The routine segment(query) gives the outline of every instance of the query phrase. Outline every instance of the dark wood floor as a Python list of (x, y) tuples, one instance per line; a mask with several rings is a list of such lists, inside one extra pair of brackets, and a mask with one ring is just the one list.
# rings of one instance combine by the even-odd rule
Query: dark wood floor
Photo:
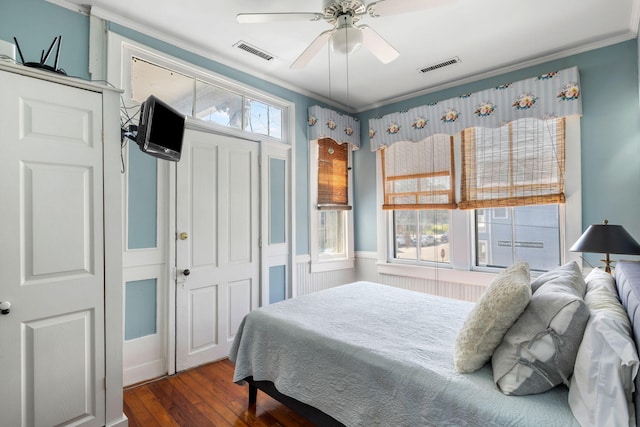
[(228, 359), (196, 368), (165, 378), (145, 384), (124, 389), (124, 411), (128, 418), (130, 427), (177, 426), (183, 427), (228, 426), (242, 427), (249, 426), (314, 427), (314, 425), (265, 394), (258, 392), (257, 404), (248, 407), (248, 385), (240, 386), (232, 382), (233, 365)]

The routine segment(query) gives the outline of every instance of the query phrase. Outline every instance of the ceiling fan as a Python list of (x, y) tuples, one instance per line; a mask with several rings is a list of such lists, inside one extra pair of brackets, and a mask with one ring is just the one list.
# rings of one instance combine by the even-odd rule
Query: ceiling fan
[(399, 52), (371, 28), (367, 25), (354, 25), (365, 15), (375, 18), (429, 8), (448, 0), (379, 0), (367, 4), (359, 0), (323, 0), (323, 12), (293, 12), (271, 13), (239, 13), (236, 18), (239, 23), (263, 23), (304, 20), (311, 21), (324, 20), (333, 25), (332, 29), (320, 33), (290, 66), (292, 68), (304, 68), (318, 52), (328, 43), (333, 49), (346, 54), (352, 53), (364, 46), (383, 63), (388, 63), (399, 57)]

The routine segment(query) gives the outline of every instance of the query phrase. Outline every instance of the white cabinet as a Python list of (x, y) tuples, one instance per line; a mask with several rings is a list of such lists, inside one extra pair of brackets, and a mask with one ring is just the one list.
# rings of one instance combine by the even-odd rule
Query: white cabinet
[(118, 93), (109, 89), (46, 72), (2, 64), (0, 70), (0, 300), (11, 303), (10, 312), (0, 315), (0, 370), (3, 374), (3, 385), (0, 389), (0, 412), (3, 425), (45, 426), (60, 425), (100, 426), (126, 424), (122, 411), (122, 347), (121, 244)]

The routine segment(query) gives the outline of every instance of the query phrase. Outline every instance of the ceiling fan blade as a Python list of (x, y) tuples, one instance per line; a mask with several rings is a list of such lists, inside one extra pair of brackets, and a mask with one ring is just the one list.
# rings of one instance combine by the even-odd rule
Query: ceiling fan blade
[(295, 69), (299, 69), (305, 67), (309, 63), (312, 58), (316, 56), (321, 49), (327, 44), (331, 36), (335, 31), (335, 29), (331, 29), (323, 32), (316, 37), (312, 42), (298, 57), (291, 65), (290, 68)]
[(457, 0), (379, 0), (368, 5), (366, 13), (373, 17), (378, 17), (406, 13), (438, 7), (447, 4), (452, 4)]
[(378, 58), (382, 63), (386, 64), (394, 60), (399, 56), (399, 52), (385, 40), (376, 32), (367, 25), (362, 25), (356, 28), (361, 29), (363, 37), (363, 45), (372, 52), (372, 54)]
[(324, 15), (320, 13), (286, 13), (241, 13), (236, 16), (237, 23), (266, 23), (275, 22), (298, 21), (317, 21), (323, 18)]

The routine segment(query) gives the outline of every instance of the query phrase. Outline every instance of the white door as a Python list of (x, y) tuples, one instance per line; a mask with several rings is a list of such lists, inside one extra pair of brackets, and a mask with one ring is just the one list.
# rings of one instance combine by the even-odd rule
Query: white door
[(178, 371), (226, 357), (241, 320), (250, 310), (258, 306), (259, 296), (259, 144), (245, 140), (186, 129), (181, 161), (177, 164), (176, 179), (176, 264), (177, 268), (176, 323), (176, 367)]
[(42, 426), (67, 425), (100, 426), (105, 424), (104, 279), (102, 164), (102, 98), (99, 94), (0, 71), (0, 213), (0, 300), (11, 302), (10, 313), (0, 315), (0, 372), (2, 376), (0, 391), (0, 424), (8, 426)]

